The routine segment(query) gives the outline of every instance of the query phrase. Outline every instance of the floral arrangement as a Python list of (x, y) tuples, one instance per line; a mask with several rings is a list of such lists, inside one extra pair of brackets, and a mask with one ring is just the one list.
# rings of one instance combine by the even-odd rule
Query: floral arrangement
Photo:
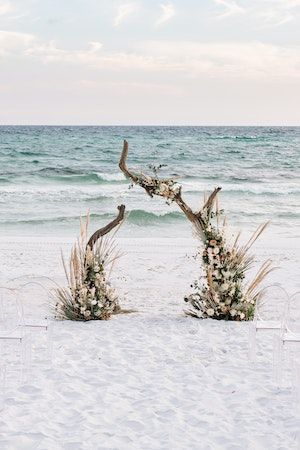
[(226, 219), (220, 227), (220, 217), (224, 212), (219, 210), (217, 196), (221, 188), (216, 188), (204, 202), (203, 206), (198, 212), (194, 212), (184, 200), (181, 194), (181, 187), (174, 179), (158, 179), (156, 167), (154, 177), (130, 171), (127, 167), (128, 144), (125, 140), (119, 164), (120, 169), (132, 183), (140, 186), (152, 197), (156, 195), (165, 198), (168, 204), (175, 202), (193, 225), (197, 235), (204, 245), (204, 249), (199, 251), (203, 265), (203, 275), (191, 285), (195, 291), (183, 299), (190, 305), (186, 313), (195, 317), (220, 319), (240, 321), (249, 320), (253, 318), (256, 300), (263, 295), (263, 289), (260, 289), (260, 284), (267, 275), (273, 270), (271, 261), (267, 260), (261, 267), (254, 279), (246, 286), (245, 279), (246, 273), (254, 263), (254, 257), (248, 254), (251, 247), (267, 226), (267, 223), (260, 226), (245, 245), (239, 246), (239, 234), (231, 245), (226, 238)]
[(64, 319), (81, 321), (98, 320), (107, 320), (114, 314), (121, 312), (117, 291), (111, 285), (109, 281), (109, 277), (114, 263), (119, 256), (113, 239), (101, 236), (92, 246), (88, 244), (87, 235), (89, 220), (89, 214), (85, 223), (81, 222), (81, 230), (79, 239), (72, 248), (69, 264), (69, 271), (62, 254), (63, 265), (68, 283), (68, 287), (55, 289), (55, 311), (57, 319)]
[(180, 190), (180, 186), (177, 184), (176, 180), (171, 179), (167, 179), (161, 180), (141, 173), (136, 175), (136, 179), (135, 183), (144, 188), (148, 194), (152, 197), (155, 195), (161, 196), (165, 198), (168, 204), (175, 200), (175, 197), (179, 194)]
[(187, 314), (200, 318), (209, 318), (241, 321), (253, 319), (256, 301), (263, 294), (259, 286), (262, 280), (273, 270), (270, 259), (264, 263), (253, 280), (245, 286), (245, 279), (246, 273), (252, 265), (254, 260), (253, 255), (248, 255), (248, 251), (266, 227), (267, 223), (259, 227), (245, 246), (238, 246), (239, 234), (231, 246), (226, 240), (226, 221), (224, 220), (223, 225), (219, 227), (219, 220), (221, 213), (216, 206), (216, 211), (211, 210), (202, 215), (202, 219), (205, 225), (201, 232), (205, 235), (204, 244), (204, 249), (200, 250), (197, 256), (201, 256), (204, 275), (193, 283), (194, 292), (183, 299), (190, 305)]

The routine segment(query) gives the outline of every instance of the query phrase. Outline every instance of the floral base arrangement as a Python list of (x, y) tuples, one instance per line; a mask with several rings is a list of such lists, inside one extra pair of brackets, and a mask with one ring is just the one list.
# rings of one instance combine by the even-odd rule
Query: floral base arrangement
[(254, 259), (253, 255), (248, 255), (248, 251), (265, 228), (267, 223), (259, 227), (245, 246), (238, 246), (239, 234), (232, 245), (228, 244), (226, 240), (226, 229), (225, 222), (222, 227), (212, 222), (219, 221), (220, 212), (216, 210), (215, 212), (211, 211), (203, 220), (206, 225), (202, 230), (205, 236), (204, 247), (196, 257), (201, 257), (203, 268), (203, 276), (192, 284), (194, 291), (184, 299), (189, 305), (188, 314), (198, 318), (211, 318), (221, 320), (245, 321), (253, 319), (256, 301), (262, 295), (261, 282), (273, 268), (270, 260), (266, 261), (262, 266), (255, 277), (250, 283), (246, 284), (245, 278), (247, 270), (252, 266)]
[(66, 276), (68, 283), (68, 287), (64, 288), (57, 288), (55, 291), (55, 316), (59, 319), (63, 319), (83, 321), (96, 320), (107, 320), (114, 314), (121, 312), (117, 290), (109, 283), (109, 277), (114, 263), (119, 256), (113, 240), (107, 237), (101, 237), (91, 246), (87, 244), (88, 217), (86, 223), (81, 225), (81, 232), (80, 237), (73, 247), (71, 253), (68, 270), (64, 258), (62, 257)]

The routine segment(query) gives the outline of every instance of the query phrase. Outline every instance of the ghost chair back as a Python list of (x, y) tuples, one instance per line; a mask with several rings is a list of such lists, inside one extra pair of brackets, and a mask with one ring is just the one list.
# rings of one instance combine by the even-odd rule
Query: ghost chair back
[(26, 332), (24, 322), (24, 314), (22, 305), (19, 299), (17, 290), (5, 287), (0, 287), (0, 347), (1, 361), (13, 367), (19, 360), (20, 366), (21, 382), (23, 382), (25, 376), (29, 373), (31, 358), (30, 359), (31, 351), (30, 335)]
[(289, 301), (289, 297), (285, 289), (280, 284), (272, 284), (263, 289), (257, 299), (255, 307), (254, 318), (249, 324), (249, 357), (252, 361), (256, 359), (257, 345), (257, 332), (266, 331), (280, 333), (282, 325), (282, 318), (286, 316)]
[(285, 369), (290, 368), (293, 374), (293, 367), (299, 359), (300, 353), (300, 291), (295, 293), (290, 297), (286, 311), (282, 318), (281, 325), (281, 331), (279, 336), (276, 336), (274, 344), (274, 362), (276, 379), (279, 385), (284, 381)]
[[(50, 310), (51, 306), (50, 297), (50, 290), (41, 283), (39, 278), (35, 279), (31, 277), (28, 281), (18, 286), (19, 297), (24, 313), (24, 324), (25, 328), (30, 330), (33, 333), (39, 331), (46, 332), (46, 345), (47, 359), (52, 360), (52, 354), (53, 344), (52, 340), (53, 336), (53, 322), (50, 318)], [(34, 336), (36, 340), (38, 336)]]

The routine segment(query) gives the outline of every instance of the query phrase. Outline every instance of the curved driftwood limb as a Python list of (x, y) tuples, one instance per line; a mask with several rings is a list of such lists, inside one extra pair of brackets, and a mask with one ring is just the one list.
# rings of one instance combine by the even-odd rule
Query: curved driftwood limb
[[(152, 198), (154, 194), (159, 196), (166, 197), (163, 193), (158, 192), (154, 192), (154, 186), (163, 183), (168, 183), (172, 184), (173, 180), (169, 179), (163, 180), (143, 175), (142, 174), (141, 178), (129, 169), (126, 164), (128, 155), (128, 143), (125, 139), (119, 163), (119, 167), (126, 177), (132, 180), (132, 182), (139, 185), (144, 188), (144, 189)], [(221, 187), (216, 188), (210, 195), (208, 199), (200, 211), (196, 212), (193, 211), (182, 198), (182, 189), (183, 188), (179, 187), (178, 191), (172, 198), (177, 204), (189, 220), (198, 228), (203, 228), (204, 226), (203, 211), (207, 216), (210, 213), (218, 193), (221, 189)], [(147, 186), (147, 180), (150, 180), (150, 184)]]
[(197, 215), (199, 214), (206, 209), (208, 214), (210, 213), (216, 199), (216, 197), (218, 193), (221, 189), (221, 187), (218, 187), (214, 189), (214, 190), (210, 195), (208, 199), (202, 208)]
[(90, 247), (91, 251), (98, 239), (102, 237), (108, 233), (114, 228), (120, 224), (123, 220), (124, 219), (125, 205), (121, 205), (117, 207), (119, 211), (118, 216), (112, 221), (109, 224), (98, 230), (91, 236), (87, 244), (87, 247)]
[(120, 159), (119, 163), (119, 167), (126, 177), (126, 178), (130, 178), (134, 183), (137, 183), (138, 181), (138, 177), (133, 173), (128, 170), (126, 163), (127, 158), (128, 154), (128, 143), (125, 139), (123, 143), (123, 148)]
[(196, 215), (192, 210), (186, 203), (182, 198), (181, 191), (182, 191), (182, 187), (181, 186), (178, 193), (175, 197), (175, 201), (186, 216), (190, 221), (194, 223), (196, 219)]

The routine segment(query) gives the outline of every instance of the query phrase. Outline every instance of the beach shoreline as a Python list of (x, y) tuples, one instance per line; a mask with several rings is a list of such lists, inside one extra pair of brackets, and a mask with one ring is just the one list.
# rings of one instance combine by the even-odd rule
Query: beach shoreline
[[(55, 323), (53, 337), (53, 367), (38, 366), (34, 368), (32, 376), (25, 385), (14, 390), (7, 389), (5, 408), (0, 421), (0, 445), (3, 450), (33, 448), (54, 450), (59, 449), (121, 448), (158, 450), (174, 448), (205, 449), (297, 449), (299, 424), (290, 388), (280, 391), (272, 382), (272, 334), (267, 334), (259, 339), (258, 362), (254, 365), (248, 361), (248, 324), (196, 319), (185, 316), (183, 296), (190, 290), (189, 285), (199, 273), (197, 263), (192, 256), (197, 248), (197, 241), (192, 239), (165, 239), (155, 240), (151, 239), (118, 239), (119, 246), (124, 253), (115, 269), (113, 280), (123, 298), (122, 306), (135, 309), (136, 313), (114, 316), (110, 321), (95, 321), (84, 323), (63, 321)], [(2, 282), (18, 274), (27, 275), (47, 276), (65, 284), (60, 258), (60, 248), (67, 256), (73, 239), (30, 239), (25, 241), (21, 238), (12, 241), (0, 239), (0, 249), (3, 259), (1, 274)], [(257, 265), (267, 255), (275, 255), (282, 263), (282, 279), (274, 272), (269, 282), (278, 281), (292, 291), (299, 287), (294, 257), (299, 262), (299, 248), (282, 246), (266, 249), (265, 244), (258, 255)], [(40, 346), (37, 338), (35, 345)]]

